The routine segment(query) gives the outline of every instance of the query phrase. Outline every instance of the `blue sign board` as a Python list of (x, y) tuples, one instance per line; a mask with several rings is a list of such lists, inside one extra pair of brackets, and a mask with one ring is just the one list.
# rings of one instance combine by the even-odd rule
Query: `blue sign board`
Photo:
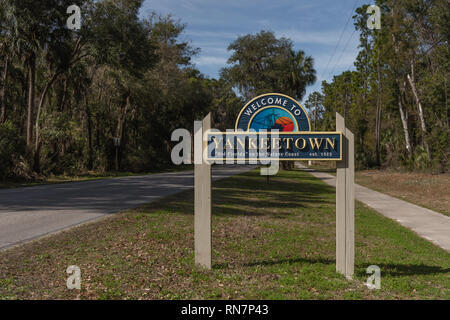
[(310, 120), (304, 108), (294, 99), (285, 95), (274, 93), (269, 93), (255, 98), (244, 106), (237, 118), (234, 132), (221, 133), (217, 132), (207, 134), (207, 160), (292, 160), (342, 160), (342, 132), (311, 132)]
[(208, 151), (207, 160), (211, 161), (216, 160), (303, 160), (334, 160), (338, 161), (342, 159), (342, 133), (338, 132), (292, 132), (288, 133), (260, 132), (246, 132), (224, 133), (217, 132), (207, 134)]
[(272, 93), (259, 96), (247, 103), (241, 111), (237, 119), (235, 129), (236, 131), (240, 130), (245, 131), (253, 130), (260, 131), (268, 131), (276, 129), (282, 132), (290, 132), (311, 131), (309, 118), (303, 107), (297, 101), (285, 95)]

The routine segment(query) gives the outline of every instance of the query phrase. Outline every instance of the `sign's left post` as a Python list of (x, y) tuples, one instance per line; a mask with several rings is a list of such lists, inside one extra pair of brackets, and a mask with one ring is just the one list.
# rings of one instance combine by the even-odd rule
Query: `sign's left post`
[(212, 193), (211, 188), (212, 179), (211, 174), (211, 165), (206, 162), (203, 156), (204, 152), (208, 145), (204, 140), (204, 136), (207, 131), (211, 129), (211, 112), (201, 121), (196, 121), (194, 125), (194, 157), (195, 161), (194, 176), (195, 200), (194, 206), (195, 210), (194, 225), (195, 257), (195, 264), (204, 268), (211, 269), (212, 264), (211, 257), (212, 246), (211, 231), (211, 213), (212, 209), (211, 200)]

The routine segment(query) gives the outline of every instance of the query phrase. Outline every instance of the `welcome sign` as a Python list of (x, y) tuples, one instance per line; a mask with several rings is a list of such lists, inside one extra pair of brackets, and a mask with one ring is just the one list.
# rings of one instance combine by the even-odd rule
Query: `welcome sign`
[[(225, 161), (229, 164), (241, 160), (243, 164), (250, 163), (267, 162), (271, 165), (263, 175), (277, 174), (279, 167), (277, 161), (292, 160), (336, 160), (336, 271), (343, 274), (348, 278), (352, 278), (354, 271), (354, 216), (355, 200), (354, 177), (354, 134), (345, 126), (345, 119), (336, 112), (336, 132), (311, 132), (310, 121), (303, 107), (293, 99), (285, 95), (272, 93), (257, 97), (244, 106), (236, 121), (235, 129), (225, 133), (211, 130), (211, 112), (201, 121), (195, 121), (194, 153), (201, 160), (195, 164), (194, 173), (195, 194), (194, 199), (194, 242), (195, 264), (208, 269), (212, 268), (212, 175), (211, 165)], [(270, 171), (273, 166), (275, 170)]]
[(238, 116), (235, 127), (235, 132), (222, 133), (218, 132), (211, 132), (207, 134), (207, 161), (238, 160), (331, 160), (338, 161), (342, 159), (342, 132), (311, 132), (310, 120), (304, 108), (295, 100), (285, 95), (274, 93), (270, 93), (255, 98), (245, 105)]
[(303, 107), (295, 100), (285, 95), (279, 94), (266, 94), (255, 98), (245, 105), (238, 116), (236, 123), (235, 130), (239, 130), (248, 131), (252, 129), (258, 131), (266, 131), (276, 129), (280, 131), (287, 132), (311, 131), (310, 121), (308, 116)]

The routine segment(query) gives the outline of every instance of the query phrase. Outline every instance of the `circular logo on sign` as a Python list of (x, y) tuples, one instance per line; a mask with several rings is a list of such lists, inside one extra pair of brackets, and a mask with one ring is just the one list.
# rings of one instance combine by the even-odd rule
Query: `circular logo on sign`
[(280, 132), (289, 132), (310, 131), (311, 127), (309, 118), (304, 108), (294, 99), (285, 95), (274, 93), (265, 94), (255, 98), (245, 105), (237, 118), (235, 130), (240, 130), (247, 131), (251, 130), (260, 131), (268, 131), (277, 130)]

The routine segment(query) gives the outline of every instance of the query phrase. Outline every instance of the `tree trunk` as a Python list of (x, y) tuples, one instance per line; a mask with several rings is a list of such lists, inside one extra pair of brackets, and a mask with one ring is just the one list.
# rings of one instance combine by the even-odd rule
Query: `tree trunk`
[[(122, 139), (123, 135), (123, 129), (125, 118), (129, 108), (130, 104), (130, 93), (128, 90), (124, 97), (124, 104), (121, 109), (121, 112), (119, 113), (117, 129), (116, 130), (116, 138), (118, 138)], [(115, 169), (117, 172), (120, 168), (120, 157), (119, 153), (121, 146), (116, 146), (115, 159)]]
[(382, 117), (382, 113), (381, 98), (377, 105), (376, 124), (376, 156), (377, 166), (381, 166), (381, 152), (380, 148), (381, 140), (381, 127)]
[(9, 64), (9, 59), (10, 58), (6, 57), (4, 67), (3, 81), (2, 85), (2, 89), (0, 93), (0, 123), (4, 123), (6, 120), (6, 94), (7, 80)]
[(429, 146), (426, 139), (427, 135), (426, 125), (425, 123), (422, 105), (416, 89), (415, 83), (414, 70), (414, 65), (412, 61), (411, 63), (411, 75), (409, 74), (408, 73), (407, 78), (411, 87), (414, 96), (418, 107), (419, 115), (423, 137), (423, 142), (426, 149), (428, 160), (431, 161), (431, 154)]
[(344, 115), (343, 113), (344, 119), (346, 119), (346, 117), (349, 101), (349, 95), (348, 91), (346, 91), (344, 101)]
[(317, 114), (318, 110), (317, 99), (317, 93), (315, 96), (315, 103), (314, 118), (314, 131), (317, 131)]
[(376, 156), (377, 166), (380, 167), (381, 165), (380, 145), (381, 125), (381, 117), (382, 113), (381, 106), (381, 75), (379, 57), (378, 58), (377, 68), (378, 78), (378, 90), (376, 120), (376, 126), (375, 131), (376, 137)]
[(88, 145), (89, 149), (88, 162), (88, 170), (92, 170), (93, 168), (93, 155), (92, 136), (92, 123), (90, 107), (89, 106), (88, 95), (86, 92), (85, 98), (85, 102), (87, 118), (88, 126)]
[(56, 80), (59, 74), (60, 73), (55, 73), (50, 80), (46, 85), (41, 95), (39, 103), (36, 117), (35, 128), (35, 156), (34, 169), (38, 174), (40, 171), (40, 130), (39, 125), (41, 113), (44, 105), (47, 94), (54, 81)]
[(40, 173), (40, 154), (41, 144), (39, 143), (35, 146), (34, 159), (34, 166), (33, 168), (36, 173)]
[(404, 90), (405, 89), (400, 89), (400, 93), (398, 96), (398, 102), (401, 119), (402, 122), (405, 139), (405, 143), (407, 151), (410, 157), (412, 156), (412, 150), (408, 126), (408, 115), (407, 110), (403, 109), (402, 97)]
[(26, 138), (27, 146), (31, 148), (32, 140), (32, 113), (35, 108), (35, 60), (34, 53), (30, 58), (28, 64), (29, 75), (28, 84), (29, 82), (28, 91), (28, 99), (27, 122), (27, 133)]
[[(408, 125), (408, 115), (407, 110), (403, 108), (402, 97), (404, 96), (405, 88), (406, 84), (401, 85), (401, 79), (399, 73), (400, 72), (396, 72), (396, 76), (395, 74), (397, 85), (399, 90), (398, 99), (399, 110), (403, 127), (404, 134), (405, 138), (405, 143), (407, 151), (410, 157), (412, 156), (412, 149), (409, 132)], [(399, 56), (399, 48), (394, 32), (392, 36), (396, 56)], [(394, 17), (394, 8), (391, 13)]]
[(64, 111), (64, 108), (67, 97), (67, 84), (68, 80), (67, 77), (65, 77), (63, 85), (63, 94), (60, 100), (58, 108), (59, 111), (62, 112)]

